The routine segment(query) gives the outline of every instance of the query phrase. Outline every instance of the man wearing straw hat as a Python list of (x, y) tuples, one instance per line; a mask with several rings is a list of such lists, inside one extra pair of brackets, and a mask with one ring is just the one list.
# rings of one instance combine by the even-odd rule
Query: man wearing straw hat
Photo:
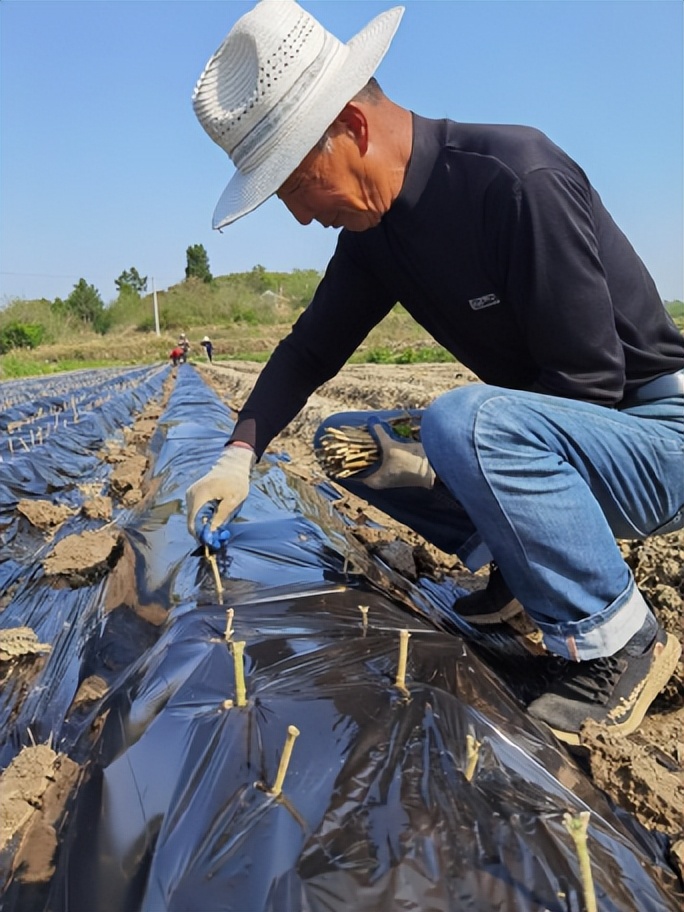
[(334, 255), (310, 305), (271, 356), (238, 418), (232, 438), (212, 470), (187, 490), (189, 530), (200, 535), (202, 515), (213, 509), (209, 537), (234, 514), (248, 494), (251, 466), (317, 387), (335, 375), (375, 324), (399, 301), (438, 341), (483, 381), (441, 395), (421, 416), (420, 443), (396, 436), (386, 414), (364, 415), (382, 456), (375, 468), (344, 483), (461, 560), (472, 570), (491, 563), (488, 588), (456, 602), (454, 610), (473, 624), (497, 623), (525, 609), (542, 632), (547, 652), (567, 660), (548, 690), (527, 708), (568, 743), (581, 743), (581, 726), (588, 718), (624, 735), (634, 730), (675, 669), (681, 650), (676, 638), (661, 628), (620, 554), (615, 538), (642, 538), (684, 526), (684, 340), (665, 311), (650, 275), (576, 163), (538, 130), (517, 126), (463, 124), (425, 119), (389, 100), (373, 77), (403, 16), (401, 6), (382, 13), (345, 45), (292, 0), (263, 0), (237, 22), (198, 80), (192, 103), (203, 128), (228, 154), (236, 169), (213, 214), (215, 229), (227, 226), (276, 194), (299, 222), (342, 228)]

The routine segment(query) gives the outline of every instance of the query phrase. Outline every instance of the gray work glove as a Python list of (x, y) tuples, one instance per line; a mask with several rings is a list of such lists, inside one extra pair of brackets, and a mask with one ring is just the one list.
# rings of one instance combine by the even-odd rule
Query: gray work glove
[(243, 503), (249, 492), (251, 470), (256, 460), (255, 452), (250, 448), (234, 445), (228, 445), (210, 471), (189, 487), (186, 493), (187, 517), (188, 531), (200, 541), (214, 547), (219, 545), (218, 529), (231, 520)]
[(429, 463), (421, 442), (413, 439), (400, 436), (394, 432), (389, 424), (377, 418), (370, 418), (367, 425), (369, 433), (373, 436), (379, 448), (381, 461), (379, 468), (369, 475), (360, 480), (372, 489), (385, 489), (403, 487), (413, 487), (432, 488), (435, 480), (435, 474)]

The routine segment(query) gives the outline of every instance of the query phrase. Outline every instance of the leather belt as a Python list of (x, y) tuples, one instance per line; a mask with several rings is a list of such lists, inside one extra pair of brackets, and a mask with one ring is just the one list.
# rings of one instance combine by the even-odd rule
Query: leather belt
[(674, 373), (661, 376), (649, 381), (637, 388), (629, 391), (619, 405), (619, 409), (656, 400), (677, 396), (684, 396), (684, 368)]

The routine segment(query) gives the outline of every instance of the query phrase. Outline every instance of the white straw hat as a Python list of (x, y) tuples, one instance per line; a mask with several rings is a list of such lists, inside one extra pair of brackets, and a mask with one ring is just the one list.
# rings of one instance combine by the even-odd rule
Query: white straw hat
[(249, 12), (239, 19), (204, 69), (193, 92), (193, 106), (200, 123), (212, 139), (229, 155), (237, 170), (219, 200), (213, 216), (213, 227), (219, 229), (252, 211), (273, 195), (313, 148), (350, 99), (368, 82), (386, 53), (405, 9), (395, 6), (377, 17), (345, 45), (293, 0), (262, 0)]

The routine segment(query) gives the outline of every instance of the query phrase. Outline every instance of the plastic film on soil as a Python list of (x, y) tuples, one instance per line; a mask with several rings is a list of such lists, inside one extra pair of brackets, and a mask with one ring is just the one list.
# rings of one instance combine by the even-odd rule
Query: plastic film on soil
[[(149, 492), (138, 507), (114, 514), (124, 542), (115, 566), (94, 584), (64, 589), (44, 577), (35, 559), (43, 544), (16, 552), (16, 539), (31, 537), (14, 516), (13, 504), (30, 490), (74, 500), (74, 476), (101, 477), (94, 450), (143, 403), (159, 395), (166, 372), (142, 374), (134, 380), (141, 399), (113, 397), (92, 410), (117, 413), (98, 422), (92, 446), (72, 423), (60, 449), (41, 451), (38, 468), (23, 466), (20, 483), (1, 470), (3, 551), (11, 569), (0, 578), (3, 626), (26, 624), (50, 647), (26, 697), (17, 679), (2, 699), (4, 767), (31, 738), (46, 742), (82, 766), (65, 816), (56, 823), (57, 843), (52, 873), (41, 880), (29, 880), (6, 851), (3, 909), (90, 912), (185, 910), (252, 912), (306, 912), (476, 909), (480, 912), (575, 912), (589, 907), (586, 855), (579, 857), (567, 820), (588, 820), (586, 838), (591, 888), (601, 912), (646, 911), (680, 909), (676, 878), (663, 859), (660, 841), (608, 803), (551, 735), (534, 723), (487, 657), (453, 629), (447, 608), (455, 594), (445, 586), (404, 581), (357, 545), (325, 496), (291, 476), (277, 457), (265, 457), (255, 469), (253, 488), (216, 563), (221, 589), (207, 555), (188, 535), (184, 515), (184, 489), (212, 465), (232, 428), (231, 414), (188, 365), (182, 365), (150, 446)], [(14, 421), (35, 422), (35, 411), (19, 401), (8, 408)], [(78, 699), (86, 681), (102, 682), (89, 698)]]

